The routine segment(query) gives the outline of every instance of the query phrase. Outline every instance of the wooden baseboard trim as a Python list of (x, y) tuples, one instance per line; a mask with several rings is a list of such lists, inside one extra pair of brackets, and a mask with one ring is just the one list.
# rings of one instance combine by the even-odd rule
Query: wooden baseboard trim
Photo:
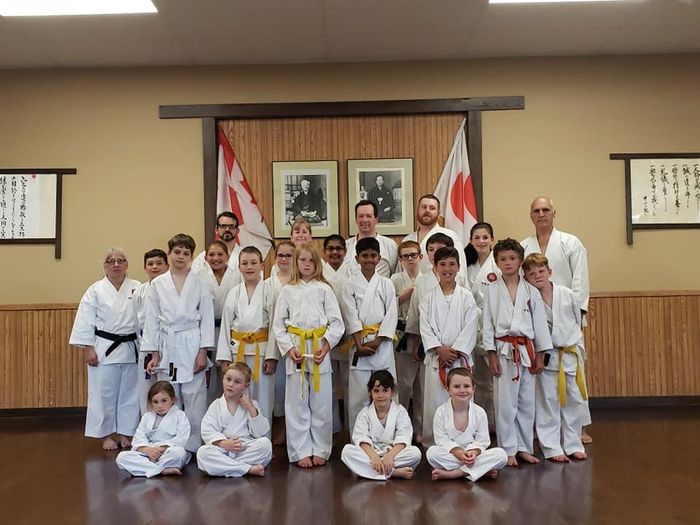
[(590, 407), (594, 409), (623, 409), (631, 408), (664, 407), (695, 406), (700, 406), (700, 396), (648, 396), (646, 397), (596, 397), (589, 400)]
[(0, 418), (39, 417), (85, 417), (86, 413), (86, 407), (50, 407), (48, 408), (30, 408), (8, 409), (0, 409)]

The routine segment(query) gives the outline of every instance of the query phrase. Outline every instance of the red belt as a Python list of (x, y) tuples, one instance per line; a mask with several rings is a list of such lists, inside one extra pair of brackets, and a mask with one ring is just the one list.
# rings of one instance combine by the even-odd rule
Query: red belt
[(520, 375), (520, 363), (521, 363), (519, 346), (524, 345), (526, 348), (531, 364), (528, 370), (534, 374), (536, 369), (535, 360), (535, 354), (532, 340), (523, 336), (504, 336), (495, 338), (498, 340), (510, 344), (513, 349), (513, 359), (516, 366), (516, 375), (513, 379), (513, 381), (519, 381)]

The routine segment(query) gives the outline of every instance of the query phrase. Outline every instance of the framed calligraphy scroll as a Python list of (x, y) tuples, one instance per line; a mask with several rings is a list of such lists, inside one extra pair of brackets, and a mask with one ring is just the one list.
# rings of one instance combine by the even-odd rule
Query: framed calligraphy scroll
[(610, 160), (625, 160), (626, 217), (627, 225), (627, 244), (633, 244), (633, 230), (700, 228), (700, 153), (612, 153)]
[(19, 169), (0, 169), (0, 244), (53, 244), (55, 248), (55, 258), (60, 259), (61, 253), (62, 175), (76, 174), (78, 170), (65, 168), (47, 169), (17, 168)]

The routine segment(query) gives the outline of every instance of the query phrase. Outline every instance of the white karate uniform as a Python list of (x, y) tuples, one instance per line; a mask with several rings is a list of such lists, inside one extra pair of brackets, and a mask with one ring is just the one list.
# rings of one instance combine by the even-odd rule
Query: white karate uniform
[(345, 331), (337, 299), (330, 286), (319, 281), (302, 282), (285, 286), (280, 293), (275, 310), (273, 329), (281, 354), (285, 356), (295, 346), (301, 355), (306, 355), (302, 370), (289, 358), (285, 358), (286, 378), (285, 409), (288, 457), (290, 462), (296, 462), (306, 457), (317, 456), (327, 459), (330, 455), (332, 444), (332, 400), (331, 367), (329, 355), (319, 364), (320, 386), (318, 393), (314, 388), (313, 360), (310, 356), (313, 352), (311, 337), (307, 339), (306, 348), (299, 348), (300, 338), (286, 331), (288, 326), (309, 330), (325, 327), (327, 331), (319, 341), (319, 348), (325, 338), (332, 349), (338, 342)]
[[(239, 257), (242, 247), (238, 244), (236, 244), (229, 254), (229, 256), (227, 264), (230, 269), (238, 271)], [(198, 273), (204, 272), (207, 265), (205, 257), (206, 255), (206, 251), (201, 251), (194, 259), (191, 266), (192, 270)]]
[[(483, 344), (485, 350), (497, 352), (501, 369), (501, 377), (494, 377), (496, 427), (499, 446), (503, 448), (510, 457), (520, 451), (533, 454), (533, 433), (535, 410), (535, 376), (528, 371), (531, 364), (525, 345), (519, 345), (520, 366), (518, 371), (513, 359), (514, 350), (511, 344), (496, 339), (505, 336), (523, 336), (533, 341), (535, 352), (548, 350), (552, 348), (551, 338), (548, 330), (543, 301), (538, 290), (520, 277), (514, 306), (511, 300), (507, 287), (501, 276), (495, 281), (489, 284), (484, 296), (483, 323)], [(519, 374), (519, 380), (514, 380)]]
[[(269, 433), (270, 427), (268, 420), (263, 416), (257, 401), (251, 400), (258, 411), (257, 417), (251, 417), (248, 411), (239, 405), (233, 414), (229, 411), (226, 398), (222, 396), (211, 404), (202, 421), (201, 430), (201, 437), (205, 444), (197, 450), (197, 460), (198, 468), (211, 476), (240, 477), (248, 473), (251, 466), (258, 465), (268, 466), (272, 458), (272, 445), (270, 441), (265, 435)], [(244, 449), (237, 453), (230, 452), (214, 444), (219, 441), (239, 437), (244, 444)]]
[(206, 376), (205, 369), (194, 375), (195, 360), (200, 348), (214, 348), (214, 313), (211, 295), (206, 284), (195, 272), (189, 271), (179, 295), (176, 289), (171, 273), (169, 271), (151, 280), (151, 292), (148, 297), (141, 352), (159, 352), (161, 357), (158, 376), (159, 380), (169, 380), (173, 385), (180, 405), (188, 416), (192, 429), (187, 449), (193, 453), (201, 444), (199, 426), (207, 407)]
[[(286, 371), (272, 327), (269, 327), (268, 344), (274, 345), (274, 352), (278, 359), (278, 364), (274, 378), (273, 413), (273, 417), (285, 417), (285, 411), (284, 405), (285, 401)], [(273, 320), (276, 306), (279, 295), (284, 285), (277, 276), (270, 276), (265, 282), (269, 293), (267, 299), (269, 320)]]
[[(398, 246), (394, 240), (378, 233), (375, 238), (380, 243), (380, 260), (376, 267), (376, 273), (384, 277), (389, 278), (394, 272), (396, 268), (398, 256)], [(360, 271), (360, 267), (356, 260), (356, 245), (358, 240), (357, 235), (349, 238), (345, 241), (347, 252), (343, 262), (348, 265), (347, 272), (347, 277), (357, 275)]]
[(387, 370), (396, 378), (396, 370), (394, 358), (393, 341), (396, 332), (397, 318), (397, 309), (393, 285), (389, 279), (374, 273), (369, 283), (362, 274), (343, 283), (340, 304), (347, 336), (352, 338), (351, 334), (362, 331), (364, 326), (379, 325), (378, 334), (369, 334), (362, 339), (367, 343), (378, 337), (386, 337), (372, 356), (358, 357), (357, 364), (353, 365), (357, 348), (353, 345), (350, 349), (349, 354), (350, 366), (348, 384), (348, 428), (354, 428), (355, 421), (361, 409), (369, 404), (367, 384), (373, 371)]
[(136, 280), (125, 278), (118, 291), (106, 276), (105, 277), (89, 287), (80, 301), (69, 340), (70, 345), (81, 347), (93, 347), (100, 363), (96, 366), (87, 366), (88, 392), (85, 437), (103, 438), (115, 432), (121, 435), (132, 436), (138, 424), (139, 416), (137, 354), (137, 340), (119, 344), (107, 357), (106, 352), (114, 342), (94, 334), (97, 329), (113, 334), (124, 335), (137, 334), (139, 329), (137, 311), (133, 299), (141, 284)]
[[(138, 398), (141, 417), (149, 411), (149, 405), (148, 392), (150, 388), (156, 381), (155, 375), (150, 375), (146, 370), (147, 363), (146, 359), (150, 354), (139, 352), (138, 359), (137, 373), (138, 385)], [(145, 312), (148, 294), (150, 293), (150, 282), (145, 282), (141, 284), (134, 297), (135, 306), (137, 310), (138, 322), (138, 335), (139, 347), (141, 346), (143, 337), (143, 329), (145, 318)]]
[[(429, 464), (433, 467), (449, 471), (458, 469), (464, 472), (464, 476), (471, 481), (476, 481), (492, 470), (499, 470), (505, 467), (507, 463), (507, 453), (501, 448), (489, 448), (490, 442), (486, 412), (474, 402), (470, 402), (467, 427), (464, 431), (457, 430), (454, 423), (454, 413), (452, 402), (449, 398), (445, 403), (436, 409), (434, 421), (434, 435), (436, 444), (428, 449), (426, 455)], [(480, 454), (476, 457), (474, 465), (468, 467), (455, 457), (450, 451), (456, 448), (460, 448), (466, 451), (471, 450), (479, 450)]]
[[(254, 293), (249, 302), (245, 281), (241, 283), (230, 292), (223, 308), (220, 336), (218, 342), (216, 357), (216, 361), (235, 362), (241, 343), (233, 338), (232, 331), (249, 332), (268, 331), (269, 323), (268, 303), (266, 297), (270, 292), (266, 289), (270, 286), (264, 281), (260, 280), (256, 286)], [(273, 337), (268, 334), (268, 341), (258, 342), (257, 347), (259, 352), (258, 367), (258, 381), (252, 380), (249, 387), (251, 397), (259, 402), (263, 416), (271, 422), (274, 402), (274, 375), (263, 374), (263, 366), (266, 359), (278, 360), (274, 343), (269, 340)], [(244, 361), (251, 369), (255, 370), (256, 343), (249, 343), (244, 345)]]
[[(132, 441), (132, 447), (130, 451), (121, 451), (115, 460), (118, 467), (129, 472), (133, 476), (144, 476), (149, 478), (159, 475), (165, 468), (182, 468), (190, 461), (190, 455), (184, 448), (190, 436), (191, 428), (187, 417), (175, 404), (162, 418), (154, 412), (148, 410), (142, 417)], [(167, 447), (155, 463), (150, 460), (147, 454), (136, 450), (141, 447), (162, 447)]]
[[(400, 351), (396, 352), (395, 356), (397, 375), (396, 379), (398, 398), (402, 406), (408, 410), (411, 400), (413, 400), (412, 419), (413, 428), (420, 432), (422, 428), (422, 420), (423, 386), (424, 374), (422, 361), (415, 360), (408, 346), (408, 341), (405, 341), (406, 347)], [(406, 272), (402, 271), (391, 276), (391, 280), (394, 286), (397, 298), (397, 302), (399, 325), (401, 321), (405, 324), (411, 300), (398, 305), (398, 296), (410, 286), (415, 286), (415, 281)], [(402, 338), (409, 337), (408, 333), (397, 328), (397, 336), (398, 340), (395, 346), (396, 349)]]
[(404, 407), (395, 402), (392, 402), (384, 424), (378, 418), (374, 404), (362, 408), (357, 417), (352, 434), (352, 444), (345, 445), (342, 451), (341, 459), (350, 470), (358, 476), (369, 479), (378, 480), (385, 480), (391, 477), (393, 470), (387, 475), (381, 474), (374, 470), (370, 458), (360, 445), (367, 442), (377, 453), (382, 459), (395, 445), (402, 444), (406, 446), (394, 457), (394, 468), (410, 467), (415, 469), (421, 461), (421, 451), (416, 447), (411, 445), (413, 430), (408, 413)]
[[(577, 304), (581, 310), (588, 312), (590, 291), (587, 252), (580, 240), (574, 235), (560, 231), (554, 228), (548, 242), (545, 255), (549, 262), (549, 266), (552, 271), (551, 279), (553, 283), (567, 287), (573, 291)], [(532, 253), (542, 253), (536, 233), (521, 241), (526, 256)], [(591, 424), (591, 416), (588, 401), (584, 401), (580, 415), (582, 426), (587, 426)], [(582, 321), (582, 326), (587, 326), (585, 315)]]
[(425, 369), (423, 411), (423, 428), (422, 433), (424, 441), (428, 445), (433, 443), (433, 418), (436, 409), (448, 400), (448, 394), (440, 379), (440, 363), (435, 349), (440, 346), (448, 346), (459, 352), (460, 356), (449, 369), (460, 367), (473, 368), (472, 352), (476, 343), (478, 324), (478, 311), (472, 294), (467, 290), (457, 285), (452, 295), (445, 295), (439, 286), (430, 292), (420, 304), (420, 319), (421, 337), (426, 354), (424, 361)]
[[(215, 324), (215, 341), (219, 341), (219, 336), (223, 307), (229, 292), (239, 284), (242, 280), (239, 270), (230, 266), (227, 267), (220, 283), (218, 282), (214, 273), (209, 264), (205, 261), (203, 267), (197, 271), (201, 278), (207, 283), (213, 300)], [(207, 399), (208, 404), (212, 402), (223, 394), (222, 379), (218, 366), (213, 366), (208, 370)], [(209, 359), (213, 362), (215, 361), (215, 351), (210, 351), (208, 354)]]
[[(441, 226), (436, 222), (432, 229), (423, 236), (419, 244), (423, 255), (420, 268), (422, 273), (429, 273), (432, 269), (432, 265), (427, 255), (427, 242), (430, 237), (438, 232), (446, 235), (452, 239), (454, 243), (454, 248), (459, 252), (460, 274), (466, 276), (467, 272), (467, 263), (463, 245), (461, 239), (457, 233), (450, 229)], [(418, 242), (418, 232), (414, 231), (406, 236), (402, 241), (410, 241)]]
[(493, 280), (502, 273), (498, 268), (491, 253), (481, 266), (478, 262), (468, 267), (468, 280), (476, 303), (479, 310), (479, 333), (474, 352), (474, 377), (476, 388), (473, 400), (486, 411), (491, 428), (495, 426), (494, 400), (494, 383), (489, 366), (487, 353), (483, 346), (482, 336), (483, 324), (483, 317), (482, 313), (484, 300), (484, 294), (489, 284), (489, 278)]
[[(419, 275), (416, 279), (415, 284), (415, 288), (410, 301), (406, 319), (406, 331), (411, 334), (420, 335), (420, 315), (419, 306), (431, 291), (439, 287), (439, 279), (433, 271)], [(467, 279), (466, 274), (458, 274), (456, 281), (459, 286), (471, 292)]]
[[(554, 349), (545, 353), (545, 371), (538, 376), (536, 386), (536, 428), (540, 444), (546, 459), (564, 453), (568, 455), (585, 450), (581, 440), (581, 423), (580, 414), (584, 401), (576, 381), (577, 366), (582, 367), (584, 354), (583, 339), (580, 327), (581, 319), (581, 312), (573, 292), (566, 287), (554, 284), (552, 307), (544, 304)], [(566, 382), (566, 405), (561, 407), (558, 390), (559, 370), (564, 367)], [(563, 353), (560, 361), (558, 348), (576, 347), (576, 354)]]

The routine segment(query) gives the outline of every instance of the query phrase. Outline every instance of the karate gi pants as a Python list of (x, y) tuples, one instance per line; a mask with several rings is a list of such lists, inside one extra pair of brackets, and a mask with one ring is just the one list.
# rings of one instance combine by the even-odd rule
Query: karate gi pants
[(575, 375), (566, 374), (567, 405), (561, 407), (558, 392), (559, 371), (546, 370), (537, 377), (536, 388), (536, 428), (539, 442), (545, 458), (563, 454), (570, 455), (576, 452), (584, 452), (584, 447), (581, 441), (581, 412), (585, 403), (577, 385)]
[[(369, 457), (361, 447), (351, 444), (346, 444), (342, 450), (341, 459), (346, 466), (356, 475), (363, 478), (375, 480), (388, 480), (393, 472), (388, 475), (384, 475), (377, 472), (373, 467)], [(394, 459), (394, 468), (410, 467), (415, 469), (421, 461), (421, 452), (416, 446), (407, 446), (396, 455)]]
[(399, 401), (408, 412), (411, 399), (413, 400), (413, 405), (411, 415), (412, 423), (415, 434), (420, 434), (422, 430), (423, 411), (424, 381), (424, 373), (422, 361), (414, 362), (413, 356), (411, 352), (406, 350), (395, 353), (395, 358), (397, 373), (396, 381)]
[[(534, 453), (533, 447), (535, 415), (535, 390), (536, 376), (530, 373), (527, 367), (520, 365), (515, 365), (513, 361), (502, 356), (498, 356), (502, 375), (493, 378), (494, 384), (495, 408), (497, 439), (498, 445), (505, 450), (508, 456), (513, 456), (518, 452)], [(518, 381), (512, 381), (516, 374), (516, 366), (520, 366), (520, 377)]]
[[(374, 370), (361, 370), (350, 368), (348, 378), (348, 387), (346, 403), (348, 407), (348, 428), (351, 435), (358, 415), (362, 409), (370, 404), (369, 394), (367, 385)], [(386, 370), (391, 373), (393, 377), (396, 377), (396, 371), (391, 369)]]
[[(313, 374), (309, 372), (297, 372), (286, 376), (285, 403), (285, 416), (288, 458), (290, 462), (297, 462), (306, 457), (317, 456), (327, 460), (330, 456), (332, 447), (332, 373), (320, 373), (320, 388), (318, 392), (314, 392), (313, 381)], [(303, 387), (300, 377), (300, 373), (304, 374)]]
[(438, 407), (445, 403), (449, 398), (447, 391), (443, 386), (439, 377), (439, 370), (431, 365), (424, 366), (424, 385), (423, 408), (422, 434), (424, 446), (429, 446), (434, 444), (433, 427), (434, 414)]
[(237, 453), (230, 452), (215, 445), (203, 445), (197, 452), (197, 460), (198, 468), (211, 476), (234, 477), (241, 477), (248, 473), (251, 466), (258, 465), (268, 466), (272, 458), (272, 445), (269, 439), (265, 437), (261, 437), (246, 442), (243, 450)]
[(145, 453), (136, 451), (123, 451), (119, 453), (116, 459), (117, 466), (121, 469), (127, 471), (133, 476), (144, 476), (150, 478), (161, 474), (164, 469), (169, 468), (176, 468), (181, 469), (189, 462), (191, 455), (183, 447), (168, 447), (158, 459), (156, 462), (151, 462)]
[[(347, 424), (349, 420), (348, 411), (348, 392), (349, 370), (349, 362), (346, 360), (338, 360), (331, 358), (332, 371), (333, 375), (332, 379), (333, 401), (333, 433), (337, 433), (341, 431), (343, 427), (343, 423)], [(341, 420), (340, 399), (340, 395), (342, 391), (343, 397), (344, 414)], [(349, 428), (350, 434), (353, 428)]]
[(489, 425), (490, 429), (495, 427), (494, 401), (494, 381), (489, 368), (488, 357), (475, 351), (474, 360), (474, 368), (473, 372), (476, 388), (474, 395), (474, 402), (485, 410), (487, 415)]
[(139, 356), (137, 369), (138, 391), (138, 396), (140, 411), (140, 415), (142, 416), (149, 410), (150, 402), (148, 398), (148, 393), (150, 388), (156, 381), (155, 374), (149, 376), (151, 377), (146, 380), (145, 357), (151, 354), (145, 353), (139, 353)]
[[(264, 356), (260, 356), (260, 368), (258, 372), (259, 375), (257, 383), (252, 378), (249, 387), (249, 393), (252, 399), (256, 400), (260, 406), (262, 415), (271, 423), (274, 409), (275, 381), (275, 375), (268, 375), (263, 373)], [(244, 355), (244, 362), (249, 366), (252, 372), (254, 367), (255, 355)], [(278, 362), (278, 367), (285, 364), (282, 362)]]
[(485, 450), (477, 457), (473, 466), (467, 467), (452, 454), (441, 447), (437, 446), (431, 446), (427, 451), (426, 455), (428, 462), (433, 468), (437, 468), (449, 471), (458, 469), (464, 472), (465, 477), (471, 481), (476, 481), (492, 470), (500, 470), (506, 466), (508, 457), (505, 451), (501, 448), (493, 448)]
[[(208, 408), (207, 401), (206, 376), (205, 370), (193, 375), (192, 381), (185, 383), (172, 383), (177, 399), (179, 407), (183, 410), (187, 416), (190, 423), (191, 429), (190, 437), (185, 448), (190, 452), (195, 453), (202, 443), (201, 438), (201, 422)], [(168, 380), (167, 375), (163, 375), (162, 380)]]
[(274, 388), (273, 417), (285, 417), (285, 400), (286, 378), (286, 369), (284, 359), (278, 361), (278, 365), (274, 379)]
[(126, 363), (124, 364), (99, 364), (95, 367), (87, 365), (88, 385), (88, 394), (85, 433), (85, 437), (103, 438), (113, 433), (132, 437), (139, 423), (138, 377), (137, 363)]

